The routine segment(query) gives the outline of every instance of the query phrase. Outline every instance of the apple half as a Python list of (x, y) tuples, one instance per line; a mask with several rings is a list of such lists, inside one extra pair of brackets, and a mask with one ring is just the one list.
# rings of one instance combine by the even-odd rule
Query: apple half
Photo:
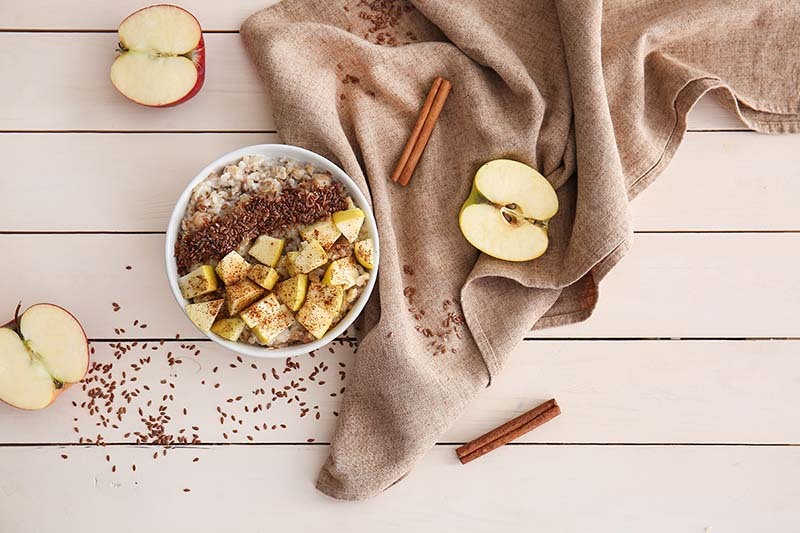
[(205, 49), (201, 26), (192, 14), (178, 6), (162, 4), (150, 6), (136, 11), (123, 20), (118, 29), (119, 53), (111, 68), (111, 81), (118, 91), (134, 102), (150, 107), (167, 107), (177, 105), (190, 99), (201, 89), (205, 78)]
[(51, 404), (57, 396), (72, 384), (79, 382), (87, 372), (89, 361), (89, 347), (85, 332), (74, 316), (64, 309), (54, 304), (37, 304), (32, 306), (10, 323), (0, 329), (0, 400), (15, 407), (28, 410), (41, 409)]
[(475, 247), (488, 255), (503, 260), (517, 262), (532, 260), (544, 254), (549, 244), (547, 229), (549, 220), (558, 212), (558, 199), (555, 191), (547, 179), (529, 165), (508, 159), (499, 159), (485, 163), (476, 173), (470, 195), (462, 206), (459, 217), (459, 224), (464, 237)]

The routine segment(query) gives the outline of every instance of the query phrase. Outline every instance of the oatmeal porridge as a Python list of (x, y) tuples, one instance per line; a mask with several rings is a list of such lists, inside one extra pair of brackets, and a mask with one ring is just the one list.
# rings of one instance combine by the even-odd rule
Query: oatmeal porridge
[(190, 319), (204, 332), (210, 331), (228, 340), (279, 348), (320, 339), (347, 314), (367, 285), (373, 265), (373, 244), (364, 225), (365, 214), (332, 175), (309, 164), (287, 158), (270, 159), (251, 154), (210, 174), (194, 188), (174, 246), (181, 292), (188, 302), (185, 309)]

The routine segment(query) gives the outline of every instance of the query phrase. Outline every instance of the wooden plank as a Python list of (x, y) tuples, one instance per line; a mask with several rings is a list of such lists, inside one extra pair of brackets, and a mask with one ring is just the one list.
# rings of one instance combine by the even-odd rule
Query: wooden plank
[(800, 213), (794, 200), (800, 196), (800, 136), (768, 136), (750, 132), (713, 132), (709, 133), (689, 133), (665, 173), (633, 202), (634, 227), (638, 231), (711, 231), (800, 230)]
[(796, 272), (800, 242), (800, 234), (792, 233), (772, 234), (640, 234), (635, 237), (633, 247), (617, 267), (610, 272), (600, 287), (600, 300), (593, 316), (586, 322), (568, 326), (537, 331), (532, 336), (540, 338), (617, 338), (707, 338), (798, 337), (796, 311), (800, 306), (800, 284)]
[[(14, 179), (0, 180), (0, 195), (19, 199), (7, 204), (0, 213), (0, 228), (4, 231), (165, 231), (174, 203), (188, 182), (207, 164), (223, 154), (248, 145), (279, 142), (277, 135), (265, 133), (243, 134), (0, 134), (0, 157), (16, 170)], [(37, 165), (27, 164), (36, 159)]]
[[(466, 442), (551, 396), (557, 398), (565, 415), (520, 439), (530, 443), (800, 443), (800, 391), (796, 385), (800, 375), (796, 357), (800, 341), (539, 341), (519, 345), (504, 373), (469, 408), (450, 431), (441, 437), (441, 443)], [(88, 439), (110, 443), (155, 442), (142, 419), (158, 415), (162, 406), (171, 418), (164, 431), (175, 443), (181, 435), (207, 443), (305, 443), (310, 439), (326, 443), (333, 430), (341, 404), (341, 391), (355, 358), (352, 343), (339, 341), (311, 356), (296, 357), (290, 367), (283, 361), (242, 360), (209, 342), (187, 343), (175, 342), (131, 345), (117, 360), (117, 349), (106, 343), (94, 342), (93, 361), (103, 367), (90, 373), (85, 389), (79, 385), (68, 390), (49, 408), (35, 414), (0, 405), (0, 443), (80, 443)], [(94, 401), (100, 412), (91, 410), (91, 397), (108, 398)], [(128, 410), (117, 417), (120, 406)], [(276, 399), (271, 389), (282, 392)], [(288, 384), (290, 393), (282, 395)]]
[(632, 531), (658, 533), (723, 531), (727, 533), (783, 533), (794, 530), (800, 519), (798, 477), (800, 473), (800, 449), (792, 447), (717, 447), (511, 446), (465, 467), (459, 464), (451, 447), (439, 447), (430, 453), (409, 477), (369, 503), (343, 504), (314, 491), (315, 476), (328, 451), (323, 446), (261, 447), (247, 446), (171, 450), (167, 458), (152, 459), (152, 448), (0, 448), (0, 490), (4, 495), (0, 505), (0, 530), (57, 532), (74, 523), (95, 530), (112, 526), (117, 533), (138, 532), (156, 527), (166, 531), (331, 531), (331, 524), (351, 532), (426, 530), (444, 532), (517, 532)]
[(745, 131), (750, 129), (744, 124), (732, 113), (711, 96), (706, 96), (697, 102), (687, 117), (687, 129), (697, 131), (720, 130), (736, 130)]
[[(604, 338), (627, 337), (709, 337), (720, 338), (765, 337), (800, 337), (795, 311), (800, 305), (800, 285), (796, 273), (800, 233), (765, 234), (638, 234), (628, 256), (611, 273), (601, 287), (601, 299), (594, 317), (582, 324), (536, 332), (535, 337), (579, 337)], [(0, 235), (0, 248), (8, 259), (0, 263), (0, 292), (5, 298), (9, 315), (15, 302), (51, 301), (71, 308), (84, 323), (91, 338), (172, 338), (177, 334), (195, 339), (198, 335), (173, 300), (167, 286), (163, 266), (163, 235), (41, 235)], [(148, 324), (147, 328), (133, 327), (134, 320)], [(111, 311), (114, 301), (122, 307), (118, 312)]]
[[(107, 2), (100, 0), (64, 0), (54, 3), (49, 3), (45, 0), (31, 0), (24, 3), (6, 2), (0, 4), (0, 29), (21, 30), (99, 30), (116, 31), (117, 25), (129, 14), (146, 5), (137, 0), (117, 0), (113, 2)], [(251, 14), (279, 0), (240, 0), (234, 3), (218, 2), (207, 0), (183, 0), (180, 5), (191, 12), (197, 17), (205, 31), (237, 31), (246, 18)]]
[[(277, 134), (199, 134), (7, 134), (0, 134), (0, 159), (15, 170), (14, 179), (0, 180), (0, 196), (16, 198), (0, 211), (0, 229), (4, 231), (164, 231), (174, 200), (197, 171), (219, 155), (247, 145), (278, 141)], [(689, 134), (665, 174), (633, 203), (635, 227), (638, 231), (800, 230), (800, 214), (793, 200), (800, 195), (800, 136), (764, 136), (752, 133), (713, 132)], [(153, 150), (153, 146), (168, 147), (162, 150)]]
[[(237, 34), (207, 34), (206, 41), (208, 62), (206, 84), (197, 97), (179, 107), (163, 109), (149, 109), (133, 104), (117, 93), (108, 80), (108, 72), (115, 55), (117, 40), (116, 33), (13, 33), (0, 33), (0, 50), (15, 50), (0, 56), (0, 79), (13, 79), (14, 83), (0, 84), (0, 101), (15, 103), (0, 108), (0, 131), (38, 130), (193, 131), (270, 131), (275, 129), (268, 100)], [(691, 113), (689, 129), (744, 128), (725, 110), (715, 103), (702, 103)]]
[(229, 131), (274, 130), (268, 101), (238, 35), (226, 34), (206, 34), (208, 65), (205, 84), (201, 92), (189, 102), (173, 108), (154, 109), (142, 107), (127, 100), (114, 89), (107, 75), (116, 53), (117, 37), (114, 33), (82, 34), (0, 33), (0, 50), (16, 51), (0, 55), (0, 79), (15, 81), (0, 85), (0, 101), (14, 103), (0, 108), (0, 130), (111, 130), (164, 131), (187, 130)]

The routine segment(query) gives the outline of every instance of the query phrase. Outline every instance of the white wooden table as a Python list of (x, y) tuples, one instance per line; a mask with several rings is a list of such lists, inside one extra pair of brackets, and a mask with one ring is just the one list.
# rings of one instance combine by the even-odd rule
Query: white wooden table
[[(53, 301), (74, 310), (88, 331), (98, 368), (85, 389), (76, 385), (45, 411), (28, 413), (0, 405), (0, 533), (104, 531), (383, 531), (704, 532), (788, 532), (800, 529), (800, 280), (797, 263), (800, 258), (800, 137), (767, 137), (748, 132), (711, 101), (702, 101), (690, 116), (690, 131), (667, 173), (634, 203), (636, 238), (632, 251), (604, 282), (597, 314), (585, 324), (535, 333), (520, 346), (505, 374), (481, 397), (406, 480), (372, 502), (338, 503), (312, 488), (333, 427), (354, 349), (346, 339), (286, 367), (284, 361), (241, 361), (199, 337), (171, 299), (163, 271), (162, 248), (167, 217), (181, 188), (206, 162), (235, 147), (277, 140), (266, 98), (236, 34), (240, 22), (267, 0), (185, 0), (207, 31), (208, 74), (205, 89), (192, 101), (175, 109), (147, 110), (122, 99), (107, 81), (119, 20), (142, 4), (137, 0), (0, 1), (0, 254), (0, 303), (9, 317), (17, 301)], [(565, 414), (516, 443), (465, 467), (457, 462), (453, 448), (551, 396), (558, 397)], [(201, 443), (170, 446), (137, 443), (137, 431), (149, 442), (158, 436)], [(90, 395), (107, 396), (111, 382), (117, 382), (114, 401), (95, 400), (98, 410), (89, 409)], [(149, 431), (142, 419), (157, 420), (162, 404), (170, 421)], [(290, 393), (271, 402), (273, 388), (282, 392), (287, 385)]]

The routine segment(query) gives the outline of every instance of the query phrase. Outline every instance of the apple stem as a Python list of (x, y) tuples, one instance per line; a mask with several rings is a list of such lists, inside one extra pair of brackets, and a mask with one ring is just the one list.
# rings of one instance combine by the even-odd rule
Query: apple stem
[(17, 306), (14, 312), (14, 316), (13, 321), (7, 324), (4, 327), (8, 326), (9, 327), (21, 336), (21, 331), (19, 330), (19, 326), (20, 310), (23, 302), (19, 301)]

